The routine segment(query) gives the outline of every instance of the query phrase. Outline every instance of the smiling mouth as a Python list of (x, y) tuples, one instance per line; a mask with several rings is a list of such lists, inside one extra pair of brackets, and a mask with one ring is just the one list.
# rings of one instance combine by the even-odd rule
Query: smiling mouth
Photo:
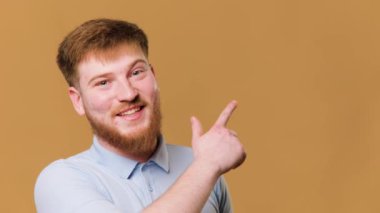
[(135, 106), (128, 108), (128, 109), (117, 114), (115, 115), (120, 116), (130, 116), (136, 113), (141, 111), (144, 107), (145, 106), (140, 105), (142, 106)]

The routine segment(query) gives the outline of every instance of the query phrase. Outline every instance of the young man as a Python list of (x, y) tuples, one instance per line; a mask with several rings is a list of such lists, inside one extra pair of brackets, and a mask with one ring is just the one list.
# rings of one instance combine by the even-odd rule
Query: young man
[(66, 159), (55, 161), (42, 171), (36, 183), (35, 196), (37, 211), (43, 213), (79, 212), (77, 213), (149, 212), (232, 212), (226, 185), (221, 175), (243, 163), (245, 156), (244, 150), (235, 132), (226, 128), (226, 124), (236, 106), (236, 101), (230, 102), (209, 131), (204, 134), (198, 118), (192, 117), (192, 150), (184, 147), (166, 144), (161, 134), (160, 125), (161, 121), (159, 92), (153, 68), (148, 61), (148, 41), (143, 31), (133, 24), (118, 20), (99, 19), (86, 22), (70, 33), (60, 45), (56, 61), (69, 85), (68, 93), (77, 114), (86, 116), (93, 130), (94, 140), (92, 147), (86, 151)]

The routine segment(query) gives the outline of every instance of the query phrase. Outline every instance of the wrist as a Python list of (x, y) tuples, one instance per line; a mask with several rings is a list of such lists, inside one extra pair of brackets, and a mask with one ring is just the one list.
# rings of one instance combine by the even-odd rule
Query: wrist
[(192, 164), (193, 167), (198, 170), (199, 173), (202, 174), (206, 175), (214, 179), (216, 179), (224, 173), (223, 171), (218, 164), (213, 162), (208, 159), (204, 158), (195, 158)]

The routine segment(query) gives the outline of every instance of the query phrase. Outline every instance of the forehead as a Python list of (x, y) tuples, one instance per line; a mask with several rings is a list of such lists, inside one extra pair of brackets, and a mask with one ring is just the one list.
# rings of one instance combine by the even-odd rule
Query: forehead
[(139, 45), (132, 43), (125, 43), (115, 47), (104, 50), (94, 50), (87, 53), (78, 65), (77, 69), (79, 76), (83, 70), (87, 69), (89, 65), (106, 66), (117, 62), (122, 63), (128, 65), (128, 63), (132, 63), (136, 60), (142, 60), (148, 63), (148, 59), (142, 50)]
[(88, 62), (90, 60), (96, 60), (104, 63), (116, 60), (121, 57), (125, 56), (136, 57), (141, 57), (147, 60), (147, 57), (139, 45), (135, 43), (129, 43), (125, 42), (114, 47), (98, 50), (93, 50), (84, 55), (83, 59), (78, 65)]
[(79, 83), (83, 83), (91, 78), (96, 75), (102, 74), (108, 72), (112, 72), (127, 68), (137, 61), (143, 61), (148, 64), (148, 60), (144, 53), (138, 44), (131, 43), (125, 43), (112, 48), (105, 50), (96, 50), (88, 52), (83, 59), (77, 66), (77, 72)]

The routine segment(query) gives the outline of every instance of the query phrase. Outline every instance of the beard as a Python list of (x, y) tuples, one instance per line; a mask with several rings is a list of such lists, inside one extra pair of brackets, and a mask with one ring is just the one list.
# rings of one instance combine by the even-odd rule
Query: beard
[(86, 113), (86, 116), (92, 128), (93, 133), (98, 137), (112, 146), (118, 150), (131, 156), (141, 158), (150, 157), (154, 152), (157, 146), (158, 142), (158, 138), (161, 133), (161, 118), (160, 101), (158, 93), (156, 97), (152, 104), (147, 104), (147, 102), (141, 99), (138, 95), (136, 99), (128, 103), (121, 105), (120, 109), (124, 107), (128, 106), (132, 104), (143, 104), (145, 111), (148, 107), (152, 107), (152, 113), (150, 113), (150, 117), (148, 119), (148, 125), (137, 129), (133, 132), (126, 134), (121, 133), (118, 129), (94, 117), (90, 113)]

